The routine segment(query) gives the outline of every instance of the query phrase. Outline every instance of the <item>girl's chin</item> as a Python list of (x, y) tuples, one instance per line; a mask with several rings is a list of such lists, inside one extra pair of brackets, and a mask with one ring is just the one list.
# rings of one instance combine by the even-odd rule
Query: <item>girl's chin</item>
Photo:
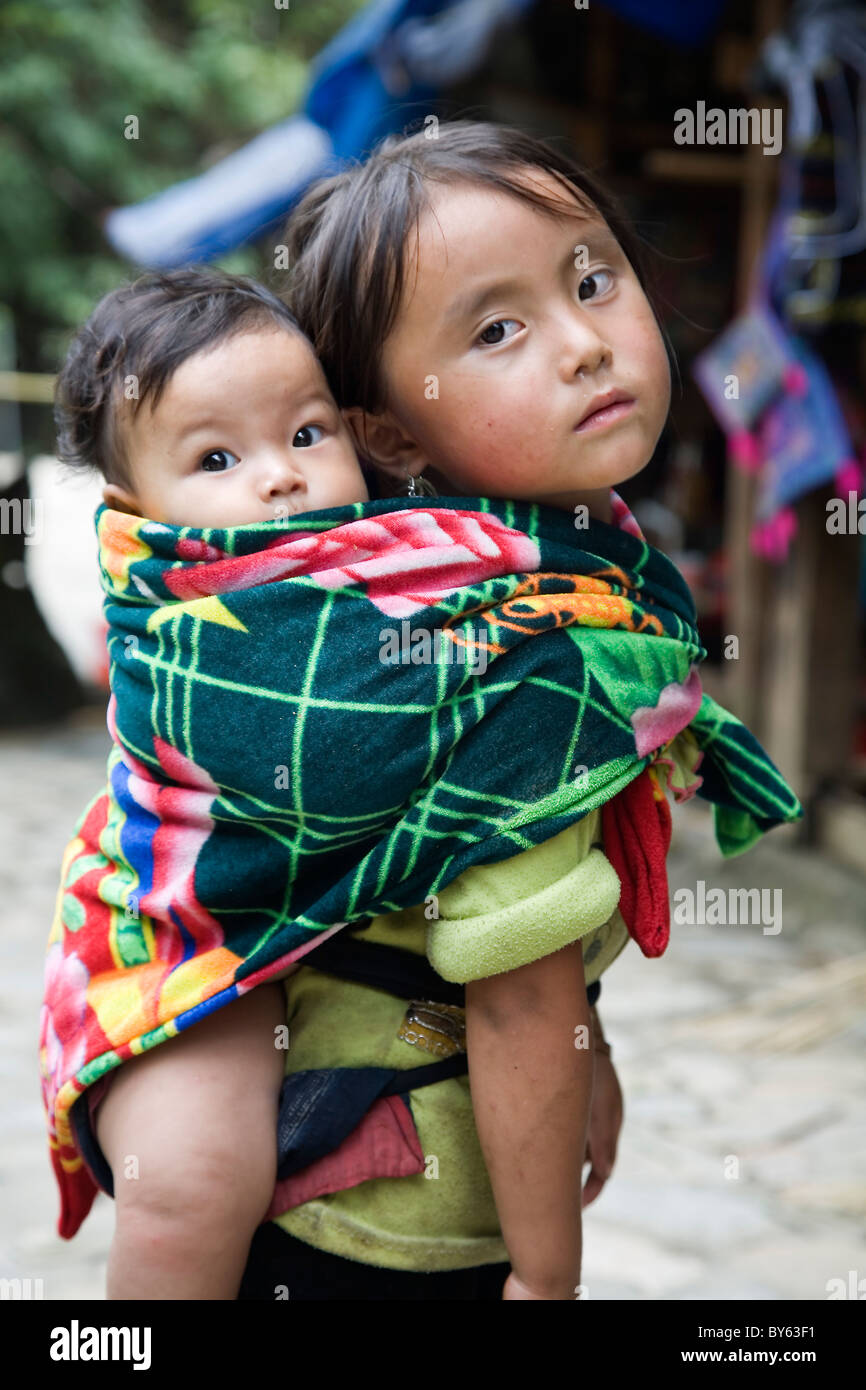
[[(439, 496), (507, 497), (527, 501), (545, 502), (551, 495), (564, 496), (572, 494), (595, 493), (618, 486), (632, 478), (646, 467), (649, 460), (637, 461), (632, 465), (620, 458), (606, 466), (598, 466), (590, 471), (584, 468), (565, 469), (553, 480), (549, 474), (540, 488), (535, 479), (518, 484), (514, 479), (503, 486), (503, 473), (488, 477), (462, 477), (458, 480), (448, 477), (430, 465), (424, 469), (424, 476), (435, 488)], [(384, 475), (380, 481), (381, 496), (400, 495), (398, 479), (389, 478), (386, 483)]]

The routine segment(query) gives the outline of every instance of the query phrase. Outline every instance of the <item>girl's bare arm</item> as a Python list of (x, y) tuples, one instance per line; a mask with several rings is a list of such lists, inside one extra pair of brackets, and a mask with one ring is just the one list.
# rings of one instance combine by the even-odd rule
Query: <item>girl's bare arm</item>
[(466, 1036), (472, 1099), (477, 1131), (490, 1176), (503, 1235), (514, 1274), (541, 1298), (573, 1299), (581, 1276), (581, 1189), (592, 1086), (592, 1049), (575, 1043), (585, 1040), (591, 1028), (580, 941), (525, 966), (466, 985)]

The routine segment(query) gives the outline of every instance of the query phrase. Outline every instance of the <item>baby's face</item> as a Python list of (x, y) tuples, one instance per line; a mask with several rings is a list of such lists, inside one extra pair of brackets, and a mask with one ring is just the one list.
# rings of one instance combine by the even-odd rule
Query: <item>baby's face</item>
[(370, 499), (348, 428), (333, 399), (318, 361), (304, 339), (275, 325), (241, 333), (185, 360), (171, 377), (154, 410), (145, 399), (135, 417), (128, 411), (118, 422), (134, 487), (130, 492), (108, 483), (102, 493), (107, 504), (173, 525), (226, 528)]
[[(530, 500), (567, 508), (585, 492), (610, 488), (639, 472), (651, 457), (667, 415), (670, 399), (670, 376), (662, 336), (634, 270), (600, 213), (588, 217), (573, 205), (573, 215), (554, 220), (508, 193), (460, 182), (431, 190), (432, 209), (422, 214), (410, 254), (402, 309), (384, 346), (383, 361), (391, 417), (418, 447), (418, 453), (463, 493)], [(608, 391), (622, 390), (632, 401), (579, 429), (587, 409)], [(550, 196), (566, 196), (553, 177), (532, 170), (532, 181)], [(584, 265), (576, 264), (575, 246), (586, 245)], [(438, 380), (436, 397), (424, 389), (432, 374)]]

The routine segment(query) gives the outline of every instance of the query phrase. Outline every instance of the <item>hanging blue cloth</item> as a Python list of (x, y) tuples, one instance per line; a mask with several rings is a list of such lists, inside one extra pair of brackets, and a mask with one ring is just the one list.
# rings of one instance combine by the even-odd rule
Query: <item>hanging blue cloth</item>
[(314, 60), (303, 110), (265, 132), (201, 174), (173, 186), (142, 203), (111, 211), (104, 228), (113, 247), (130, 261), (154, 269), (213, 259), (279, 225), (312, 182), (339, 169), (347, 160), (363, 156), (383, 135), (402, 128), (413, 115), (430, 111), (443, 88), (471, 74), (484, 61), (496, 35), (536, 2), (527, 0), (376, 0), (351, 19)]

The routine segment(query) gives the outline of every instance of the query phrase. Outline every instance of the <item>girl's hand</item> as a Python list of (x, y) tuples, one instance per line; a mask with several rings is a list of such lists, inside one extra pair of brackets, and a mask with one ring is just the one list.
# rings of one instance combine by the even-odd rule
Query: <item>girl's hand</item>
[(623, 1116), (623, 1096), (611, 1057), (596, 1051), (594, 1058), (594, 1078), (587, 1139), (586, 1159), (592, 1166), (583, 1189), (582, 1208), (586, 1207), (599, 1195), (613, 1168), (616, 1156), (617, 1144)]

